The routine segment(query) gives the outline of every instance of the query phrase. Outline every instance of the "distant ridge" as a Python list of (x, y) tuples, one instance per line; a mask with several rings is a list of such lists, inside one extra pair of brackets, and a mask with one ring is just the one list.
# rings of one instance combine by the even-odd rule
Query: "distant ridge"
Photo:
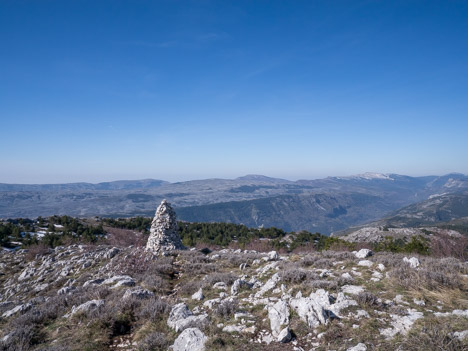
[(393, 212), (413, 204), (430, 199), (436, 195), (468, 192), (468, 177), (462, 174), (416, 177), (393, 174), (366, 173), (355, 176), (293, 181), (252, 174), (233, 179), (205, 179), (173, 183), (152, 179), (115, 181), (111, 182), (31, 185), (11, 184), (0, 184), (0, 218), (10, 218), (58, 215), (69, 215), (79, 217), (90, 217), (94, 216), (113, 217), (151, 216), (157, 204), (166, 198), (180, 213), (180, 219), (195, 221), (218, 222), (225, 221), (253, 226), (274, 226), (287, 230), (295, 231), (305, 229), (327, 233), (334, 232), (387, 217)]
[(169, 184), (169, 182), (163, 180), (149, 179), (145, 179), (141, 180), (120, 180), (107, 182), (93, 183), (82, 182), (72, 183), (46, 184), (14, 184), (0, 183), (0, 191), (43, 191), (66, 190), (123, 190), (140, 189), (158, 187), (164, 184)]
[(275, 178), (262, 175), (253, 174), (250, 174), (236, 178), (236, 180), (241, 180), (256, 181), (274, 183), (292, 183), (292, 181), (284, 179), (279, 178)]

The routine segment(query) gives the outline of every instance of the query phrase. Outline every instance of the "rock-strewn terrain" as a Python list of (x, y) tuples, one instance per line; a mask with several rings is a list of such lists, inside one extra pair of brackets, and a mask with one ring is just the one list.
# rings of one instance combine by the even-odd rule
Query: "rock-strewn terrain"
[(172, 345), (174, 350), (380, 350), (468, 350), (467, 263), (451, 258), (416, 257), (362, 250), (354, 253), (329, 251), (282, 255), (275, 252), (261, 252), (227, 249), (215, 251), (199, 250), (175, 251), (167, 257), (157, 256), (141, 247), (114, 247), (102, 245), (71, 245), (48, 249), (0, 253), (0, 350), (165, 350)]
[(396, 240), (407, 240), (413, 237), (417, 237), (446, 236), (454, 238), (461, 238), (462, 234), (454, 230), (433, 227), (417, 228), (398, 228), (374, 227), (368, 226), (370, 227), (365, 227), (352, 231), (348, 234), (339, 236), (339, 238), (347, 241), (354, 242), (377, 243), (384, 241), (388, 238), (392, 238)]

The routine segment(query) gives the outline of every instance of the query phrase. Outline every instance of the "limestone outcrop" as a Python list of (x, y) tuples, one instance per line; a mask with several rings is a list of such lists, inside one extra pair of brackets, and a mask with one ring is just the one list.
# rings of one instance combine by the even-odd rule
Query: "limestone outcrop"
[(147, 242), (146, 250), (159, 254), (163, 254), (170, 251), (184, 249), (184, 247), (179, 236), (175, 211), (167, 201), (164, 199), (158, 207), (150, 229), (150, 235)]

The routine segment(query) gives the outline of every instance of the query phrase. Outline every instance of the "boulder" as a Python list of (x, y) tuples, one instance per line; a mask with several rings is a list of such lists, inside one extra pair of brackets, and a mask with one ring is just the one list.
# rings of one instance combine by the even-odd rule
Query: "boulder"
[(79, 312), (86, 312), (97, 309), (98, 308), (104, 305), (104, 300), (90, 300), (78, 306), (77, 307), (73, 306), (72, 311), (65, 317), (71, 316)]
[(199, 326), (205, 326), (208, 322), (208, 314), (203, 314), (195, 316), (188, 308), (184, 303), (179, 303), (173, 307), (170, 313), (169, 317), (167, 321), (168, 326), (176, 331), (181, 331), (190, 327)]
[(108, 259), (110, 259), (116, 256), (120, 251), (118, 248), (114, 247), (105, 252), (104, 257)]
[(23, 313), (26, 312), (32, 308), (32, 304), (31, 303), (27, 303), (25, 304), (19, 305), (10, 310), (7, 311), (2, 314), (2, 318), (3, 317), (7, 318), (19, 313)]
[(121, 276), (114, 276), (103, 281), (102, 284), (107, 285), (113, 285), (114, 289), (116, 287), (125, 286), (130, 287), (135, 286), (135, 282), (133, 278), (129, 276), (125, 275)]
[(327, 324), (329, 319), (337, 318), (341, 318), (340, 315), (341, 310), (348, 307), (357, 305), (356, 301), (348, 299), (344, 294), (340, 292), (335, 300), (335, 297), (330, 296), (328, 292), (322, 289), (318, 289), (315, 293), (311, 293), (309, 297), (303, 297), (299, 292), (295, 298), (290, 298), (290, 304), (295, 310), (301, 319), (309, 325), (309, 327), (315, 327), (321, 324)]
[(417, 268), (420, 264), (420, 262), (418, 258), (414, 257), (409, 258), (405, 257), (403, 259), (404, 262), (409, 264), (411, 268)]
[(280, 332), (277, 337), (277, 341), (281, 343), (286, 343), (290, 341), (291, 341), (292, 337), (291, 331), (290, 331), (289, 327), (284, 327)]
[(172, 346), (172, 351), (201, 351), (205, 350), (205, 345), (207, 338), (200, 329), (196, 328), (187, 328), (179, 335)]
[(362, 260), (358, 262), (358, 266), (371, 267), (373, 264), (373, 262), (369, 260)]
[(146, 289), (141, 288), (138, 288), (134, 289), (127, 289), (124, 295), (123, 294), (123, 299), (135, 298), (141, 300), (153, 297), (155, 296), (154, 293)]
[(360, 250), (354, 253), (354, 254), (357, 258), (362, 259), (369, 257), (373, 255), (373, 252), (371, 250), (367, 249), (362, 249)]
[(279, 256), (277, 252), (276, 251), (272, 251), (267, 254), (269, 262), (270, 261), (277, 261), (279, 258)]
[(273, 337), (279, 337), (280, 333), (285, 326), (287, 327), (289, 323), (289, 307), (286, 301), (280, 300), (273, 305), (268, 307), (268, 316), (270, 320), (270, 325)]
[(25, 280), (30, 278), (33, 277), (36, 272), (36, 269), (32, 267), (29, 267), (25, 269), (24, 270), (18, 278), (19, 281)]
[(367, 346), (365, 344), (361, 343), (360, 343), (355, 346), (347, 349), (347, 351), (367, 351)]
[(248, 282), (243, 279), (237, 279), (237, 281), (236, 279), (231, 287), (231, 294), (233, 295), (237, 295), (240, 289), (244, 287), (250, 288), (254, 285)]
[(196, 300), (200, 301), (204, 299), (204, 294), (203, 296), (202, 288), (201, 288), (190, 297), (194, 300)]
[(278, 273), (275, 273), (260, 289), (256, 294), (255, 296), (258, 297), (262, 296), (266, 292), (275, 288), (277, 284), (280, 280), (281, 279)]
[(308, 297), (296, 296), (296, 298), (292, 298), (290, 301), (291, 306), (297, 313), (302, 320), (307, 323), (308, 326), (312, 328), (317, 326), (321, 324), (325, 324), (328, 322), (329, 316), (328, 312), (324, 308), (323, 304), (315, 298)]

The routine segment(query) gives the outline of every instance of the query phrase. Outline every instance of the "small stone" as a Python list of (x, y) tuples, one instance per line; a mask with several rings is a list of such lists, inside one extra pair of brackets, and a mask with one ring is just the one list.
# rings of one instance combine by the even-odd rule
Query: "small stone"
[(222, 282), (218, 282), (213, 285), (213, 289), (223, 290), (227, 290), (227, 286), (226, 283)]
[(342, 287), (342, 291), (345, 293), (349, 294), (356, 295), (364, 291), (364, 289), (362, 286), (350, 285), (345, 285)]
[(201, 288), (190, 297), (194, 300), (196, 300), (200, 301), (204, 299), (204, 294), (203, 296), (202, 288)]
[(419, 267), (420, 263), (419, 259), (415, 257), (412, 257), (408, 259), (409, 258), (405, 257), (404, 256), (403, 261), (409, 264), (411, 268), (415, 268)]
[(281, 330), (277, 337), (277, 341), (281, 343), (289, 343), (287, 342), (291, 341), (292, 337), (289, 327), (285, 327), (285, 328)]
[(367, 351), (367, 346), (365, 344), (361, 343), (360, 343), (355, 346), (347, 349), (347, 351)]
[(373, 262), (369, 260), (362, 260), (358, 262), (358, 266), (360, 266), (371, 267), (373, 264)]
[(279, 256), (277, 252), (276, 251), (272, 251), (268, 253), (268, 260), (271, 261), (277, 261), (279, 258)]
[(118, 248), (114, 247), (110, 249), (105, 253), (104, 257), (110, 259), (116, 256), (120, 251)]
[(172, 351), (202, 351), (205, 349), (205, 345), (207, 338), (200, 329), (196, 328), (187, 328), (179, 335), (172, 346)]

